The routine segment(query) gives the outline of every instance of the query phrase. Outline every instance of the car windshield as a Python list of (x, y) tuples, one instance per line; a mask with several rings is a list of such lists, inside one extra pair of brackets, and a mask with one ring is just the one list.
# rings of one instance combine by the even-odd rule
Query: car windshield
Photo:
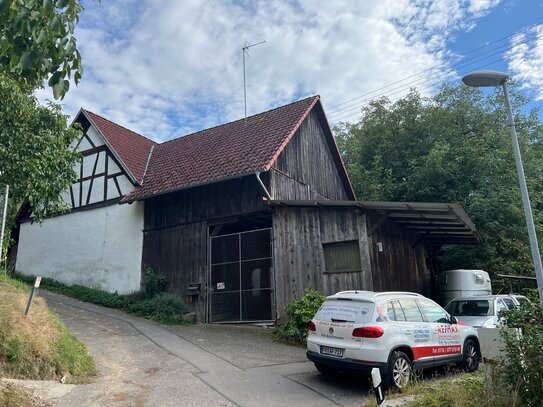
[(456, 316), (490, 316), (494, 315), (494, 301), (492, 300), (480, 299), (482, 300), (457, 300), (453, 301), (447, 305), (446, 309), (449, 314)]
[(524, 305), (522, 304), (526, 303), (530, 301), (525, 297), (521, 296), (515, 296), (514, 298), (517, 300), (520, 305)]
[(371, 302), (365, 302), (341, 300), (326, 300), (321, 307), (314, 318), (320, 321), (337, 322), (347, 322), (361, 324), (369, 322), (373, 313), (375, 304)]

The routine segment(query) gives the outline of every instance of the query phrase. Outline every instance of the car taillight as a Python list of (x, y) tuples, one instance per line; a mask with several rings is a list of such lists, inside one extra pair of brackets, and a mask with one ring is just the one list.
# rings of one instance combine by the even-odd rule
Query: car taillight
[(314, 331), (312, 332), (316, 331), (316, 326), (314, 322), (313, 321), (309, 321), (308, 326), (308, 330), (310, 331)]
[(369, 326), (371, 327), (356, 328), (353, 330), (352, 337), (369, 338), (378, 338), (382, 336), (384, 332), (383, 328), (378, 326)]

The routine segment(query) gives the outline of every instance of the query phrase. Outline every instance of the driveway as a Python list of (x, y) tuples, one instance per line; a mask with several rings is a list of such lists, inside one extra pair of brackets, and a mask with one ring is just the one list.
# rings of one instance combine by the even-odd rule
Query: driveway
[(305, 356), (305, 348), (274, 342), (271, 329), (262, 327), (218, 325), (164, 326), (120, 312), (44, 291), (39, 292), (78, 338), (84, 342), (95, 359), (100, 373), (94, 383), (74, 386), (58, 384), (56, 391), (46, 393), (54, 406), (170, 406), (316, 406), (362, 406), (371, 386), (365, 377), (349, 377), (331, 378), (319, 374)]

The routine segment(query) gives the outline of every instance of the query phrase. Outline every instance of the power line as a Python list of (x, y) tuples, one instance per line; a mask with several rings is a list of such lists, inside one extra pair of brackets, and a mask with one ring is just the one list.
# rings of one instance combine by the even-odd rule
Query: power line
[[(355, 108), (350, 109), (334, 117), (330, 117), (330, 122), (338, 122), (352, 116), (359, 114), (363, 106), (362, 105)], [(429, 89), (438, 85), (439, 83), (443, 84), (446, 82), (441, 82), (435, 81), (435, 78), (421, 82), (420, 85), (429, 82), (433, 82), (428, 85), (420, 88), (417, 88), (419, 91)], [(475, 70), (484, 68), (495, 63), (503, 61), (503, 57), (492, 61), (479, 66), (473, 69)], [(387, 97), (395, 94), (402, 93), (410, 88), (408, 87), (403, 87), (397, 91), (386, 95)], [(529, 48), (531, 50), (535, 49), (539, 47), (543, 46), (542, 44)], [(400, 96), (396, 98), (389, 101), (394, 102), (400, 99), (402, 97)], [(368, 101), (374, 100), (376, 98), (371, 98), (366, 100)], [(445, 74), (451, 76), (452, 73)], [(519, 53), (515, 53), (511, 55), (515, 55)]]
[[(488, 51), (475, 57), (467, 59), (462, 62), (455, 63), (451, 65), (451, 67), (462, 68), (491, 57), (510, 50), (514, 47), (523, 42), (519, 41), (513, 44), (506, 44)], [(344, 111), (354, 106), (357, 106), (363, 102), (373, 99), (379, 96), (384, 95), (390, 91), (383, 92), (379, 94), (348, 105), (340, 109), (332, 109), (330, 116), (332, 116)], [(399, 87), (407, 87), (411, 87), (419, 83), (420, 79), (415, 81), (411, 81), (406, 84), (400, 85)], [(448, 73), (442, 73), (437, 76), (442, 76)], [(398, 88), (396, 87), (392, 89), (392, 91)], [(330, 113), (330, 108), (326, 110)], [(485, 54), (490, 54), (484, 57)], [(375, 93), (375, 91), (369, 93)], [(397, 81), (398, 83), (402, 81)], [(388, 87), (392, 85), (388, 85)]]
[[(437, 84), (436, 79), (445, 78), (452, 75), (451, 70), (437, 75), (430, 79), (422, 78), (420, 80), (411, 82), (394, 88), (387, 91), (362, 100), (331, 113), (328, 117), (334, 121), (341, 116), (356, 109), (358, 112), (364, 103), (380, 97), (393, 95), (429, 82), (435, 82), (433, 86)], [(491, 57), (505, 52), (512, 49), (516, 44), (508, 48), (481, 58), (475, 59), (468, 63), (459, 64), (453, 65), (458, 68), (462, 69), (487, 59)], [(480, 69), (492, 64), (502, 61), (504, 57), (491, 61), (479, 66), (474, 69)], [(527, 49), (532, 50), (542, 46), (543, 44), (540, 44)], [(525, 51), (525, 50), (524, 50), (510, 54), (512, 56), (517, 55)]]
[[(389, 84), (359, 96), (340, 103), (332, 106), (326, 110), (329, 111), (341, 111), (345, 108), (339, 109), (336, 108), (339, 107), (377, 92), (418, 76), (436, 69), (450, 64), (450, 62), (444, 62), (439, 64)], [(530, 30), (535, 27), (543, 24), (543, 22), (538, 23), (526, 27), (516, 32), (500, 38), (489, 43), (474, 49), (456, 59), (460, 60), (451, 66), (453, 67), (461, 62), (461, 60), (468, 61), (474, 58), (472, 58), (465, 59), (465, 57), (502, 41), (513, 37)], [(502, 45), (490, 50), (476, 57), (477, 58), (489, 53), (494, 52), (498, 49), (505, 47)], [(510, 46), (510, 44), (506, 44), (505, 46)]]

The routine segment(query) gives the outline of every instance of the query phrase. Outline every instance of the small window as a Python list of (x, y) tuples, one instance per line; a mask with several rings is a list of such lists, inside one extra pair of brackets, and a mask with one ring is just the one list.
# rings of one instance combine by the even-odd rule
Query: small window
[(513, 300), (509, 298), (503, 298), (503, 300), (507, 306), (507, 307), (509, 310), (513, 310), (517, 308), (517, 306)]
[(389, 301), (387, 304), (387, 311), (388, 319), (392, 321), (406, 321), (406, 319), (402, 309), (399, 304), (398, 301), (394, 300), (393, 301)]
[(329, 243), (323, 243), (323, 248), (325, 263), (325, 273), (331, 273), (357, 272), (361, 271), (361, 262), (359, 244), (357, 240), (351, 240), (353, 241), (348, 241)]
[(417, 304), (414, 299), (400, 299), (399, 302), (406, 318), (407, 322), (423, 322), (423, 318), (419, 308)]
[(449, 319), (447, 313), (440, 307), (431, 301), (426, 299), (418, 299), (417, 301), (425, 317), (428, 322), (437, 323), (448, 323)]

